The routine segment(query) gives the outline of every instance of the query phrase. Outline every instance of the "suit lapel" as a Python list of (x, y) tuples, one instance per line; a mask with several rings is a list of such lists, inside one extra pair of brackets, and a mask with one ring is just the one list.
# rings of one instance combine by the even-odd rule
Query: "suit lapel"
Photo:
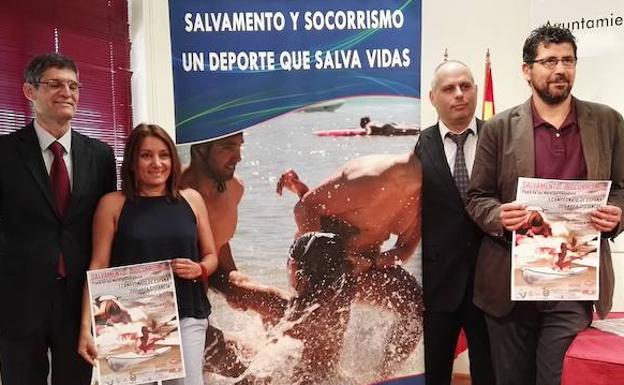
[(522, 107), (517, 114), (511, 118), (511, 124), (512, 130), (511, 135), (513, 143), (516, 160), (516, 164), (517, 172), (519, 177), (535, 177), (535, 165), (534, 134), (532, 112), (532, 102), (530, 98)]
[(72, 174), (73, 187), (68, 211), (65, 220), (70, 219), (75, 214), (79, 212), (79, 204), (82, 197), (87, 189), (87, 187), (91, 155), (88, 150), (87, 145), (84, 140), (79, 134), (72, 130), (72, 145), (71, 149), (72, 155)]
[(41, 152), (41, 149), (35, 132), (33, 122), (26, 126), (18, 132), (18, 150), (23, 158), (28, 169), (31, 173), (37, 185), (41, 190), (52, 211), (57, 215), (56, 205), (52, 196), (49, 178)]
[(423, 136), (423, 152), (429, 157), (429, 161), (433, 166), (440, 179), (446, 186), (447, 191), (452, 191), (456, 197), (455, 201), (459, 202), (463, 209), (463, 202), (455, 184), (453, 177), (449, 168), (444, 149), (444, 145), (440, 136), (439, 125), (435, 125), (436, 130), (431, 130), (426, 133), (427, 135)]
[(484, 122), (483, 120), (477, 118), (476, 120), (477, 132), (477, 147), (481, 140), (482, 135), (479, 135), (481, 131), (480, 131)]
[(599, 168), (599, 141), (597, 125), (597, 120), (592, 115), (592, 111), (588, 105), (574, 98), (573, 101), (575, 105), (584, 158), (586, 163), (588, 179), (601, 179)]

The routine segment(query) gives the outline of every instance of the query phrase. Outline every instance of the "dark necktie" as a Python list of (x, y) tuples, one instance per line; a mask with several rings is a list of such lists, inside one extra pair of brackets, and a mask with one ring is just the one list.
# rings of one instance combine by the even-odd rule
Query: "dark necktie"
[[(52, 191), (54, 196), (59, 216), (59, 218), (64, 219), (68, 208), (71, 195), (68, 171), (63, 156), (65, 151), (62, 145), (58, 141), (54, 141), (49, 147), (54, 156), (50, 171), (50, 179)], [(57, 267), (57, 272), (60, 277), (65, 277), (65, 265), (62, 253), (59, 257), (59, 261)]]
[(469, 181), (469, 177), (465, 160), (464, 149), (464, 145), (468, 136), (473, 131), (469, 129), (460, 134), (447, 133), (447, 135), (457, 146), (453, 174), (454, 180), (463, 201), (466, 202), (467, 198), (467, 194), (466, 194)]

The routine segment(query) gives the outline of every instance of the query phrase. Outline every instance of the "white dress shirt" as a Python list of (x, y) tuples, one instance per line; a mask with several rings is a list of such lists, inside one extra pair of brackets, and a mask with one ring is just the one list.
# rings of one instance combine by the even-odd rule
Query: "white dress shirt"
[(43, 159), (48, 174), (49, 176), (52, 164), (54, 159), (54, 155), (48, 147), (55, 141), (59, 141), (65, 150), (63, 157), (69, 175), (70, 187), (73, 191), (73, 166), (71, 154), (71, 128), (60, 138), (58, 140), (42, 127), (41, 127), (35, 119), (34, 124), (35, 131), (38, 138)]
[[(478, 136), (476, 120), (474, 116), (469, 125), (461, 132), (456, 134), (460, 134), (468, 129), (472, 129), (474, 135), (468, 135), (468, 136), (464, 145), (464, 151), (465, 161), (468, 173), (468, 175), (471, 175), (477, 146), (477, 134)], [(452, 175), (453, 174), (455, 159), (457, 150), (457, 146), (454, 141), (446, 136), (450, 131), (452, 133), (443, 122), (439, 119), (439, 130), (442, 139), (447, 162)]]

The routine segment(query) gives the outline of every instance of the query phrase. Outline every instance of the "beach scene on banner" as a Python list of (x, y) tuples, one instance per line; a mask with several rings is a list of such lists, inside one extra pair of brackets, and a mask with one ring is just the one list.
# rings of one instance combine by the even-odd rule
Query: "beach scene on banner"
[[(288, 282), (287, 261), (297, 229), (292, 211), (299, 197), (285, 191), (281, 196), (276, 193), (276, 185), (285, 171), (291, 169), (310, 187), (320, 184), (348, 161), (376, 154), (408, 154), (413, 151), (418, 135), (359, 135), (343, 134), (358, 129), (363, 117), (380, 126), (419, 127), (420, 101), (414, 98), (388, 97), (357, 97), (325, 102), (333, 108), (304, 108), (273, 119), (245, 130), (242, 160), (236, 169), (236, 175), (244, 182), (245, 192), (239, 207), (238, 226), (230, 245), (238, 268), (256, 282), (288, 292), (292, 298), (297, 295)], [(365, 301), (344, 302), (331, 311), (335, 313), (345, 313), (345, 317), (335, 326), (335, 344), (341, 347), (336, 357), (338, 371), (320, 385), (365, 384), (380, 382), (385, 379), (418, 375), (424, 371), (422, 344), (422, 318), (414, 320)], [(267, 325), (259, 315), (251, 310), (244, 311), (230, 306), (220, 294), (209, 289), (209, 296), (213, 309), (209, 322), (224, 333), (224, 343), (235, 347), (239, 365), (232, 376), (219, 374), (219, 369), (205, 367), (205, 382), (212, 384), (307, 384), (306, 377), (297, 374), (306, 344), (318, 338), (318, 330), (328, 330), (302, 316), (292, 323), (286, 315), (274, 325)], [(398, 328), (412, 331), (416, 340), (409, 352), (402, 352), (400, 344), (393, 345), (391, 334)], [(421, 287), (420, 254), (419, 250), (400, 267)], [(385, 370), (388, 352), (394, 350), (399, 359), (389, 372)], [(189, 146), (178, 146), (184, 163), (189, 161)], [(395, 282), (381, 278), (375, 283), (382, 287), (394, 287)], [(301, 324), (307, 325), (308, 333), (303, 336), (292, 333)], [(394, 246), (397, 237), (392, 237), (384, 243), (382, 250)], [(422, 295), (407, 300), (422, 306)], [(419, 380), (411, 380), (410, 384), (420, 384)], [(388, 291), (387, 296), (399, 295)]]
[(96, 369), (99, 384), (139, 384), (185, 377), (185, 371), (182, 357), (177, 306), (172, 270), (169, 261), (165, 261), (88, 271), (87, 278), (92, 314), (93, 334), (98, 355)]
[(513, 233), (512, 252), (512, 269), (511, 292), (512, 300), (598, 300), (600, 248), (600, 232), (594, 228), (590, 222), (591, 212), (601, 206), (606, 204), (611, 185), (610, 181), (555, 180), (531, 178), (519, 178), (516, 202), (525, 204), (529, 213), (526, 223), (519, 229)]

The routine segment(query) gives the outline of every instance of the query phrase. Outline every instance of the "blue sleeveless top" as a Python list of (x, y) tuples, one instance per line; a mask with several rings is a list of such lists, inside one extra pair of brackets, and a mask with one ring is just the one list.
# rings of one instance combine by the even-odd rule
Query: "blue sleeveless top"
[[(199, 263), (197, 227), (195, 215), (187, 202), (183, 197), (176, 201), (171, 201), (165, 196), (157, 197), (138, 197), (131, 201), (126, 200), (119, 217), (111, 254), (111, 266), (120, 266), (165, 260), (181, 257), (190, 259)], [(210, 313), (210, 305), (200, 279), (190, 280), (180, 278), (174, 275), (179, 312), (180, 318), (189, 317), (201, 319), (207, 318)]]

